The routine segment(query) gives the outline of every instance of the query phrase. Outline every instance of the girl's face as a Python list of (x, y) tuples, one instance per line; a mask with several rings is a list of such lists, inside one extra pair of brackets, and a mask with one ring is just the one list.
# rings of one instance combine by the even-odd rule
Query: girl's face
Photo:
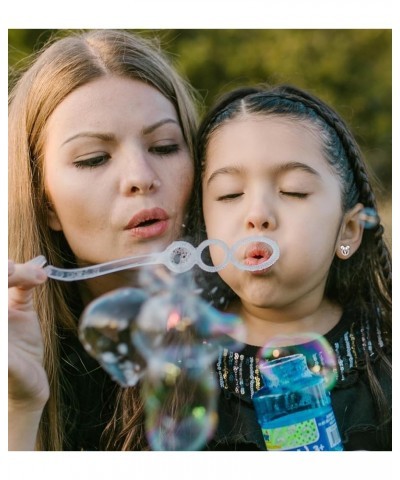
[[(230, 245), (242, 238), (250, 236), (266, 236), (276, 241), (280, 248), (280, 259), (267, 271), (254, 273), (242, 271), (231, 265), (219, 272), (222, 278), (246, 304), (264, 308), (300, 307), (299, 303), (316, 304), (321, 301), (329, 269), (335, 253), (342, 217), (340, 183), (323, 156), (321, 144), (317, 134), (303, 123), (279, 117), (253, 116), (241, 117), (228, 122), (212, 134), (206, 153), (206, 166), (203, 182), (203, 207), (208, 238), (218, 238)], [(211, 252), (214, 263), (220, 263), (221, 248)]]
[(52, 229), (63, 232), (80, 265), (97, 263), (128, 256), (162, 250), (179, 236), (193, 179), (193, 166), (173, 105), (156, 89), (139, 81), (107, 75), (73, 91), (52, 113), (45, 130), (44, 158), (45, 186), (52, 207), (49, 211), (49, 224)]

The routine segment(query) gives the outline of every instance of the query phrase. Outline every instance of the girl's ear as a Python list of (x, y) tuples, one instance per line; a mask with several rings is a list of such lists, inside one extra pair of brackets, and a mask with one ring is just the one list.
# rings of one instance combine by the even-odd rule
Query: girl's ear
[(56, 212), (54, 208), (50, 202), (47, 202), (47, 207), (46, 205), (47, 211), (47, 223), (50, 228), (55, 231), (62, 231), (63, 229), (60, 221)]
[(363, 234), (363, 226), (359, 219), (360, 213), (364, 207), (362, 203), (357, 203), (354, 207), (345, 214), (338, 237), (336, 248), (336, 254), (339, 258), (344, 259), (350, 258), (358, 249), (361, 243)]

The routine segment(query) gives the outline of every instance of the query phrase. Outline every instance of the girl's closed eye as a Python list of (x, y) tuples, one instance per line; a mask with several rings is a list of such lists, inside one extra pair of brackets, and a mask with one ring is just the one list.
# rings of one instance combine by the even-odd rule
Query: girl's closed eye
[(244, 194), (241, 192), (237, 192), (239, 193), (235, 193), (225, 194), (217, 197), (217, 201), (231, 201), (242, 196)]
[(282, 190), (278, 193), (287, 197), (301, 198), (305, 198), (309, 196), (309, 193), (303, 192), (290, 191), (286, 190)]
[(73, 162), (74, 166), (78, 168), (94, 168), (99, 167), (106, 164), (109, 160), (112, 157), (108, 154), (104, 153), (100, 153), (87, 158), (81, 160), (77, 160)]

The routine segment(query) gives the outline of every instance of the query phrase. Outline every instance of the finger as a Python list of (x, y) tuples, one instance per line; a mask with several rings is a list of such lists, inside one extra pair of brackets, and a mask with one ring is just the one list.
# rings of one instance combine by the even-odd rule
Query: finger
[(9, 260), (8, 261), (8, 276), (12, 275), (15, 271), (15, 265), (13, 261)]
[(16, 264), (9, 261), (9, 271), (8, 284), (9, 288), (12, 287), (17, 287), (20, 289), (29, 289), (34, 287), (42, 283), (47, 279), (47, 275), (45, 271), (39, 266), (33, 262), (28, 262), (24, 264)]

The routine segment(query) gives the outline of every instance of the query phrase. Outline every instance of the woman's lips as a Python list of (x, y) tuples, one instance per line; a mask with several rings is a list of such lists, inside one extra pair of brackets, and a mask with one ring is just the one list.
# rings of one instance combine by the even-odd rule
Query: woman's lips
[(134, 215), (124, 229), (129, 231), (131, 235), (137, 238), (142, 238), (142, 239), (155, 237), (163, 235), (168, 228), (169, 224), (169, 217), (166, 211), (161, 208), (154, 208), (152, 209), (146, 209), (141, 211)]

